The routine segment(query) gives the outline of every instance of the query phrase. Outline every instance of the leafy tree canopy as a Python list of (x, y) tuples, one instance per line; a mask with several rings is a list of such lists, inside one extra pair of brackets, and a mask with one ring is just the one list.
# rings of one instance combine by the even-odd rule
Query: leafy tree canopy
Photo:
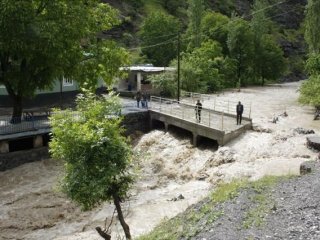
[(308, 44), (309, 48), (309, 57), (306, 64), (306, 68), (310, 75), (310, 77), (301, 87), (300, 92), (300, 96), (299, 100), (301, 103), (308, 104), (312, 105), (319, 109), (320, 107), (320, 32), (318, 28), (320, 21), (319, 10), (320, 12), (320, 2), (315, 0), (308, 0), (308, 3), (306, 7), (306, 19), (305, 26), (306, 24), (305, 38)]
[(208, 39), (214, 40), (219, 42), (223, 48), (224, 55), (225, 54), (227, 54), (228, 47), (227, 46), (228, 24), (230, 20), (228, 17), (220, 13), (210, 11), (206, 13), (202, 19), (201, 27), (201, 31), (203, 38), (207, 40)]
[(221, 74), (220, 69), (224, 62), (224, 59), (222, 53), (222, 49), (219, 43), (215, 41), (210, 40), (203, 43), (200, 48), (196, 48), (192, 53), (187, 53), (183, 56), (181, 69), (182, 83), (183, 88), (188, 91), (213, 92), (221, 89), (222, 85), (222, 78)]
[(168, 71), (160, 74), (152, 75), (148, 78), (151, 82), (153, 87), (160, 90), (160, 94), (163, 96), (169, 97), (173, 97), (177, 95), (177, 79), (176, 72), (170, 71)]
[(308, 3), (306, 7), (306, 11), (305, 28), (306, 26), (305, 34), (305, 38), (308, 44), (310, 53), (320, 54), (320, 32), (318, 28), (319, 27), (320, 19), (320, 14), (319, 16), (320, 8), (320, 1), (316, 0), (308, 0)]
[(124, 221), (120, 204), (121, 200), (125, 198), (127, 192), (133, 181), (133, 176), (129, 170), (131, 162), (131, 146), (124, 136), (124, 130), (120, 125), (122, 119), (118, 116), (120, 109), (120, 104), (118, 98), (113, 96), (97, 98), (93, 93), (78, 97), (76, 111), (69, 110), (63, 111), (55, 111), (51, 118), (51, 122), (53, 137), (50, 143), (50, 151), (53, 157), (57, 159), (62, 159), (65, 163), (65, 175), (62, 181), (62, 190), (73, 200), (79, 203), (85, 210), (90, 209), (104, 201), (113, 200), (118, 212), (118, 217), (125, 232), (127, 239), (131, 238), (128, 226)]
[(172, 16), (159, 11), (152, 13), (144, 20), (142, 25), (140, 33), (142, 53), (146, 55), (149, 60), (156, 66), (168, 66), (171, 60), (175, 58), (177, 54), (177, 46), (176, 37), (180, 29), (180, 25), (178, 20)]
[(61, 0), (42, 0), (14, 1), (0, 0), (0, 83), (4, 84), (14, 103), (13, 117), (20, 117), (22, 110), (21, 104), (24, 97), (32, 97), (37, 89), (46, 89), (52, 87), (55, 80), (63, 76), (72, 78), (82, 83), (89, 81), (94, 82), (100, 77), (110, 83), (112, 78), (118, 71), (119, 65), (125, 61), (126, 55), (124, 51), (116, 47), (114, 43), (97, 39), (97, 34), (103, 30), (107, 30), (119, 23), (116, 11), (107, 4), (104, 4), (97, 0), (81, 0), (77, 1)]
[(254, 45), (253, 44), (253, 33), (251, 28), (249, 22), (239, 18), (234, 17), (228, 25), (228, 36), (227, 43), (229, 51), (229, 56), (233, 59), (236, 66), (236, 73), (233, 80), (238, 82), (238, 86), (246, 85), (251, 76), (252, 78)]
[(311, 76), (307, 81), (303, 83), (300, 89), (300, 93), (299, 102), (303, 103), (304, 104), (309, 104), (319, 109), (320, 107), (320, 75), (313, 75), (315, 76)]

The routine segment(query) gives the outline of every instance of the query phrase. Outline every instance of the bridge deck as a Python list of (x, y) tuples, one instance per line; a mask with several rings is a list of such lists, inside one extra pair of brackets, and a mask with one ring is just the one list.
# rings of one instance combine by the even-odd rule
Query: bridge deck
[(158, 99), (156, 101), (153, 97), (153, 101), (151, 101), (150, 108), (153, 111), (168, 115), (173, 117), (194, 123), (196, 123), (200, 126), (205, 126), (214, 129), (222, 131), (229, 133), (237, 130), (242, 128), (242, 127), (247, 125), (251, 125), (251, 119), (247, 118), (248, 117), (243, 117), (241, 125), (236, 125), (236, 115), (215, 111), (211, 109), (203, 108), (201, 112), (201, 122), (199, 123), (196, 118), (196, 114), (195, 107), (189, 104), (185, 104), (170, 100)]

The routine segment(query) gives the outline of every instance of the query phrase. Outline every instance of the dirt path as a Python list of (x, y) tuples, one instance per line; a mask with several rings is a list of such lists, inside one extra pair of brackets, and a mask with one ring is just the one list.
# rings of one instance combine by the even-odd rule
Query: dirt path
[[(252, 103), (252, 116), (255, 130), (248, 132), (224, 147), (217, 150), (205, 148), (194, 148), (191, 144), (189, 138), (171, 133), (165, 133), (157, 130), (143, 136), (139, 141), (135, 149), (141, 153), (141, 167), (140, 176), (131, 194), (131, 200), (125, 204), (126, 217), (135, 236), (150, 230), (165, 217), (172, 217), (204, 197), (215, 183), (241, 177), (256, 179), (266, 174), (280, 175), (287, 173), (297, 173), (300, 163), (306, 160), (315, 158), (316, 153), (306, 148), (306, 136), (295, 132), (294, 128), (301, 127), (308, 129), (314, 129), (319, 135), (320, 131), (320, 121), (312, 121), (313, 113), (311, 108), (301, 106), (297, 103), (298, 91), (298, 82), (262, 88), (252, 88), (244, 89), (240, 92), (227, 92), (219, 98), (239, 100), (245, 104), (245, 111), (248, 110), (248, 104)], [(94, 230), (95, 226), (102, 225), (106, 216), (111, 216), (114, 207), (106, 203), (90, 212), (83, 212), (56, 189), (57, 180), (62, 168), (61, 163), (51, 160), (26, 164), (15, 169), (0, 173), (0, 239), (52, 239), (61, 240), (100, 239)], [(121, 230), (117, 224), (113, 229), (113, 236), (121, 234)], [(277, 116), (279, 121), (275, 124), (271, 123), (272, 118)], [(278, 116), (284, 112), (288, 113), (287, 117)], [(185, 199), (177, 198), (181, 193)], [(204, 101), (204, 105), (213, 103)]]

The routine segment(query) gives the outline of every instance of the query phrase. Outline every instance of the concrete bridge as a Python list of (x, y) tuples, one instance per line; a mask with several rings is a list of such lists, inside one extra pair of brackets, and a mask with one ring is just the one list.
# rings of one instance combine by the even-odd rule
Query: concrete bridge
[[(136, 103), (131, 100), (127, 100), (127, 103), (123, 102), (123, 114), (125, 116), (139, 112), (144, 112), (145, 120), (150, 119), (149, 129), (152, 129), (155, 122), (159, 121), (163, 123), (166, 130), (171, 126), (175, 126), (186, 130), (192, 133), (193, 137), (193, 144), (197, 145), (199, 138), (204, 137), (217, 141), (219, 145), (224, 145), (241, 134), (247, 129), (251, 129), (252, 125), (251, 119), (247, 117), (243, 117), (242, 125), (236, 125), (236, 116), (232, 114), (203, 107), (201, 113), (201, 123), (196, 120), (194, 105), (190, 101), (178, 102), (174, 100), (167, 99), (156, 97), (151, 97), (149, 104), (149, 108), (137, 108)], [(10, 143), (18, 139), (29, 138), (31, 142), (30, 146), (36, 148), (46, 145), (49, 140), (47, 136), (51, 131), (48, 118), (41, 118), (32, 120), (24, 120), (18, 124), (10, 124), (10, 117), (0, 117), (0, 154), (10, 152)], [(132, 127), (139, 129), (138, 125), (141, 119)], [(128, 127), (134, 123), (124, 124)]]
[(154, 124), (157, 120), (163, 123), (167, 132), (170, 125), (187, 130), (193, 134), (193, 144), (196, 146), (200, 138), (203, 137), (217, 141), (221, 147), (247, 130), (252, 128), (252, 120), (248, 117), (243, 117), (241, 126), (236, 124), (236, 115), (234, 114), (226, 113), (207, 108), (203, 108), (201, 112), (201, 122), (196, 121), (195, 106), (188, 103), (178, 102), (173, 100), (155, 97), (151, 97), (151, 100), (149, 104), (150, 118), (150, 126), (152, 129)]

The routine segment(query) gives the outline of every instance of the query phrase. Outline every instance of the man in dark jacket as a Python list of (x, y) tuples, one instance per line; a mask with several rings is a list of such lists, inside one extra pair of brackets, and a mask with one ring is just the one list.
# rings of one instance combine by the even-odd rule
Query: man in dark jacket
[(196, 118), (199, 123), (201, 122), (201, 115), (202, 105), (200, 101), (201, 100), (197, 100), (196, 107), (195, 105)]
[(239, 124), (241, 125), (243, 110), (244, 112), (244, 108), (240, 101), (239, 100), (237, 107), (236, 105), (237, 119), (237, 125)]

